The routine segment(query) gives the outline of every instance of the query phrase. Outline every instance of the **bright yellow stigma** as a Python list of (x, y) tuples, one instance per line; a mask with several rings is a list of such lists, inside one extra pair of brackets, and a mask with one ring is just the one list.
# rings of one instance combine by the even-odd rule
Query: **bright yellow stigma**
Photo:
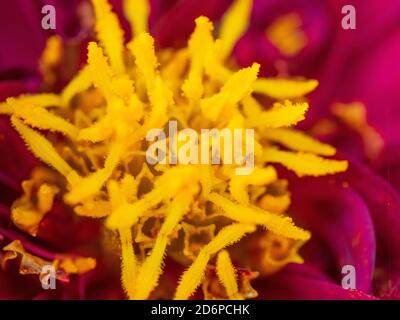
[[(219, 39), (214, 39), (212, 22), (206, 17), (196, 18), (196, 26), (186, 48), (178, 50), (172, 48), (156, 50), (153, 37), (148, 33), (147, 22), (150, 7), (147, 1), (125, 0), (126, 14), (131, 23), (134, 36), (127, 44), (116, 15), (106, 0), (92, 0), (95, 8), (97, 41), (89, 43), (87, 64), (64, 89), (61, 94), (40, 94), (10, 98), (0, 105), (0, 114), (9, 114), (13, 125), (35, 156), (54, 169), (50, 178), (34, 176), (23, 184), (25, 193), (13, 206), (14, 223), (33, 234), (42, 217), (49, 211), (56, 193), (79, 215), (103, 219), (107, 232), (116, 234), (120, 244), (122, 285), (129, 299), (145, 299), (165, 294), (164, 298), (189, 299), (209, 276), (211, 267), (215, 267), (221, 288), (217, 295), (227, 299), (238, 299), (255, 296), (254, 291), (245, 293), (249, 286), (242, 286), (236, 269), (243, 267), (240, 260), (231, 260), (230, 252), (240, 247), (242, 239), (258, 230), (285, 240), (292, 245), (278, 255), (283, 262), (273, 264), (274, 254), (267, 262), (274, 265), (274, 271), (289, 262), (302, 263), (296, 251), (312, 234), (296, 225), (286, 211), (290, 204), (290, 195), (273, 165), (282, 165), (300, 175), (322, 176), (346, 170), (347, 162), (322, 158), (335, 155), (335, 149), (291, 128), (304, 119), (309, 106), (304, 96), (316, 87), (317, 81), (311, 80), (260, 78), (258, 63), (241, 69), (232, 70), (231, 51), (248, 26), (252, 4), (251, 0), (236, 0), (222, 20)], [(166, 127), (169, 120), (177, 120), (179, 132), (187, 127), (198, 131), (204, 128), (255, 129), (255, 169), (249, 176), (237, 176), (234, 169), (240, 165), (216, 164), (162, 164), (152, 165), (146, 162), (146, 134), (152, 129)], [(165, 290), (162, 278), (167, 257), (187, 266), (176, 289)], [(257, 97), (261, 94), (274, 101), (271, 105), (262, 105)], [(43, 135), (44, 130), (65, 135), (62, 139)], [(45, 57), (52, 57), (46, 49)], [(264, 274), (269, 270), (255, 270)]]

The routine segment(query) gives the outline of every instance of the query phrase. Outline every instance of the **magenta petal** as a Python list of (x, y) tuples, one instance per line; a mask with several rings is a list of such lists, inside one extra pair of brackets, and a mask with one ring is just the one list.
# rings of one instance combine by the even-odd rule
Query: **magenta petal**
[(371, 289), (371, 284), (375, 261), (375, 235), (369, 209), (364, 200), (352, 187), (329, 177), (325, 178), (309, 178), (297, 179), (289, 183), (293, 203), (292, 214), (297, 222), (312, 232), (312, 238), (304, 249), (304, 255), (307, 261), (317, 266), (328, 274), (340, 284), (341, 276), (342, 266), (351, 265), (355, 267), (357, 275), (357, 289), (369, 293)]
[(340, 178), (344, 180), (351, 181), (351, 185), (364, 199), (370, 210), (372, 220), (373, 220), (377, 243), (376, 268), (376, 273), (375, 290), (378, 294), (389, 298), (396, 294), (399, 298), (400, 286), (400, 197), (390, 184), (381, 177), (373, 173), (366, 167), (357, 163), (353, 163), (346, 174)]
[[(0, 300), (17, 300), (30, 299), (40, 291), (41, 287), (37, 275), (35, 277), (31, 276), (21, 276), (18, 272), (18, 267), (14, 263), (11, 267), (11, 263), (10, 263), (7, 271), (0, 269)], [(25, 290), (21, 290), (22, 287)]]
[[(87, 32), (87, 30), (81, 30), (82, 26), (80, 24), (78, 13), (78, 9), (79, 5), (84, 2), (81, 0), (71, 0), (67, 1), (61, 0), (39, 0), (40, 4), (39, 9), (46, 5), (52, 5), (56, 9), (57, 25), (56, 30), (52, 31), (66, 38), (74, 38), (78, 36), (82, 32)], [(50, 31), (46, 31), (47, 35), (48, 35)], [(41, 18), (45, 15), (41, 14)]]
[(54, 202), (52, 210), (46, 214), (40, 223), (37, 237), (42, 241), (44, 241), (47, 245), (60, 251), (70, 251), (92, 243), (98, 238), (101, 222), (98, 220), (86, 217), (75, 216), (72, 210), (60, 201), (58, 199)]
[[(273, 75), (277, 73), (276, 63), (278, 60), (285, 61), (288, 66), (288, 70), (291, 75), (309, 76), (317, 70), (324, 61), (325, 51), (331, 37), (333, 22), (332, 9), (327, 1), (309, 0), (298, 0), (285, 2), (273, 0), (269, 1), (255, 0), (254, 3), (250, 28), (239, 42), (236, 48), (235, 53), (236, 58), (240, 65), (246, 66), (256, 61), (262, 64), (261, 74), (266, 75)], [(266, 31), (274, 22), (278, 18), (293, 13), (297, 14), (300, 18), (302, 22), (302, 31), (306, 34), (307, 40), (306, 46), (294, 57), (288, 57), (281, 54), (265, 35)]]
[(41, 7), (38, 2), (34, 1), (15, 0), (7, 2), (7, 4), (1, 6), (0, 15), (0, 21), (2, 21), (2, 26), (0, 29), (0, 39), (1, 43), (0, 58), (0, 77), (14, 78), (20, 75), (35, 74), (37, 67), (37, 62), (45, 43), (46, 34), (41, 27)]
[(293, 209), (291, 213), (297, 223), (311, 230), (313, 236), (301, 252), (306, 261), (322, 271), (339, 285), (341, 278), (341, 269), (344, 264), (351, 264), (356, 268), (357, 278), (357, 289), (385, 298), (397, 298), (400, 287), (400, 197), (389, 183), (365, 166), (352, 161), (346, 173), (323, 178), (295, 178), (289, 183), (293, 198)]
[[(173, 4), (169, 8), (159, 19), (153, 26), (151, 30), (152, 35), (156, 38), (156, 41), (159, 46), (180, 46), (187, 41), (190, 34), (194, 29), (195, 24), (194, 21), (199, 16), (204, 15), (208, 17), (212, 20), (218, 19), (229, 5), (229, 0), (223, 0), (219, 1), (207, 0), (200, 1), (196, 0), (184, 0), (182, 1), (178, 1)], [(156, 6), (159, 1), (153, 1), (153, 5)]]
[(7, 98), (11, 96), (16, 96), (31, 90), (34, 89), (29, 86), (29, 83), (20, 81), (14, 81), (10, 80), (12, 81), (1, 81), (0, 84), (0, 102), (2, 102)]
[(29, 151), (18, 134), (12, 127), (9, 120), (4, 116), (0, 116), (0, 148), (2, 156), (0, 158), (0, 189), (2, 189), (2, 193), (1, 202), (10, 204), (10, 200), (15, 200), (9, 198), (10, 194), (3, 188), (6, 188), (10, 190), (19, 191), (21, 181), (29, 177), (31, 171), (38, 163), (38, 162)]
[(285, 300), (289, 299), (304, 300), (368, 300), (375, 299), (374, 297), (358, 290), (348, 290), (344, 289), (339, 285), (333, 282), (314, 267), (306, 264), (302, 265), (297, 265), (291, 264), (273, 276), (258, 280), (255, 286), (259, 293), (261, 299), (270, 299)]
[[(395, 62), (400, 53), (400, 34), (398, 25), (400, 17), (400, 2), (395, 0), (388, 0), (385, 4), (385, 9), (380, 15), (375, 14), (381, 5), (380, 1), (373, 0), (369, 1), (355, 1), (354, 4), (357, 10), (357, 30), (344, 30), (338, 27), (334, 29), (336, 33), (330, 42), (329, 49), (322, 65), (318, 72), (312, 75), (320, 80), (320, 86), (311, 96), (311, 105), (317, 107), (311, 109), (307, 122), (312, 122), (329, 115), (331, 105), (336, 102), (348, 102), (359, 101), (365, 104), (367, 109), (368, 123), (374, 127), (383, 137), (386, 145), (399, 144), (399, 129), (395, 124), (400, 116), (399, 109), (395, 107), (400, 104), (400, 95), (396, 85), (400, 79), (400, 66)], [(340, 5), (344, 2), (336, 4), (335, 11), (340, 12)], [(335, 19), (339, 25), (341, 17), (340, 13)]]
[(400, 193), (400, 150), (399, 146), (392, 145), (394, 146), (389, 146), (385, 148), (384, 152), (382, 152), (380, 156), (374, 163), (374, 168), (379, 172), (382, 177), (387, 178), (388, 182)]
[[(31, 171), (39, 162), (26, 147), (24, 143), (14, 128), (12, 128), (9, 118), (6, 116), (0, 116), (0, 150), (2, 155), (0, 158), (0, 191), (2, 194), (1, 203), (10, 205), (16, 196), (15, 192), (21, 190), (20, 185), (21, 181), (29, 177)], [(30, 90), (30, 84), (26, 82), (10, 81), (5, 82), (0, 82), (0, 101), (3, 102), (7, 97), (16, 96)]]
[(394, 125), (400, 120), (400, 109), (396, 106), (400, 106), (400, 95), (396, 84), (400, 82), (400, 68), (397, 64), (393, 64), (393, 60), (400, 55), (400, 31), (395, 34), (389, 35), (385, 38), (385, 42), (376, 48), (371, 48), (368, 53), (364, 53), (362, 57), (355, 59), (351, 59), (352, 63), (352, 68), (342, 75), (341, 86), (331, 93), (335, 96), (334, 100), (346, 102), (359, 101), (363, 102), (367, 109), (368, 121), (382, 136), (386, 145), (400, 145), (400, 132), (398, 126)]
[[(82, 30), (78, 15), (78, 4), (84, 2), (80, 0), (65, 1), (61, 0), (37, 0), (33, 1), (17, 0), (6, 2), (8, 3), (1, 6), (0, 15), (0, 20), (2, 23), (0, 30), (0, 40), (1, 44), (0, 55), (0, 80), (7, 79), (22, 80), (39, 79), (38, 66), (38, 62), (46, 43), (46, 39), (52, 35), (57, 34), (67, 39), (86, 35), (89, 30)], [(44, 30), (42, 27), (42, 20), (45, 15), (41, 12), (44, 5), (53, 5), (56, 11), (56, 30)]]

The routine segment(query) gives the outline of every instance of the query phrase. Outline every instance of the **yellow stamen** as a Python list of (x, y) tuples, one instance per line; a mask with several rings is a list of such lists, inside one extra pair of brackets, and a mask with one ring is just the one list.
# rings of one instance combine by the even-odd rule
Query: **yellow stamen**
[(289, 57), (297, 55), (307, 44), (307, 37), (304, 31), (301, 29), (302, 23), (301, 17), (295, 13), (290, 13), (280, 17), (274, 21), (272, 25), (267, 29), (266, 34), (267, 38), (276, 46), (281, 53)]
[[(25, 231), (34, 236), (36, 236), (40, 222), (48, 211), (52, 208), (55, 195), (60, 191), (56, 187), (46, 184), (42, 184), (34, 195), (33, 190), (35, 180), (27, 180), (22, 183), (22, 187), (24, 191), (24, 195), (13, 203), (11, 214), (12, 221), (18, 228)], [(33, 200), (36, 195), (37, 201), (36, 207), (33, 203)]]
[(247, 176), (243, 175), (241, 176), (233, 175), (230, 181), (230, 191), (233, 199), (242, 204), (249, 204), (249, 196), (247, 188), (248, 185), (253, 185), (260, 186), (269, 184), (277, 179), (277, 174), (276, 170), (272, 167), (268, 167), (266, 168), (255, 168), (251, 174)]
[(212, 50), (213, 42), (213, 38), (212, 34), (213, 26), (207, 17), (200, 17), (196, 19), (196, 27), (189, 41), (189, 51), (191, 62), (189, 75), (182, 87), (183, 92), (189, 100), (198, 101), (203, 94), (202, 78), (203, 74), (204, 60), (210, 50)]
[(153, 128), (162, 128), (168, 119), (167, 110), (168, 106), (173, 103), (173, 98), (172, 93), (163, 81), (161, 77), (157, 76), (154, 83), (154, 87), (150, 95), (150, 100), (152, 107), (152, 109), (148, 118), (144, 125), (145, 131), (149, 130)]
[(56, 35), (55, 36), (51, 36), (47, 39), (46, 46), (42, 54), (41, 58), (39, 62), (39, 67), (43, 74), (47, 72), (49, 68), (56, 66), (61, 61), (62, 53), (62, 40), (60, 36)]
[(86, 257), (68, 257), (60, 256), (54, 261), (53, 265), (62, 269), (66, 272), (72, 274), (82, 274), (91, 270), (95, 268), (97, 263), (95, 259), (94, 258)]
[(92, 83), (92, 79), (90, 71), (88, 66), (84, 66), (79, 72), (69, 83), (63, 90), (61, 94), (62, 101), (64, 106), (67, 106), (75, 95), (86, 90), (90, 87)]
[(240, 299), (240, 296), (238, 294), (238, 286), (236, 277), (236, 273), (228, 252), (227, 250), (223, 250), (218, 253), (217, 259), (216, 270), (219, 279), (225, 288), (229, 299)]
[(133, 299), (137, 285), (136, 286), (137, 274), (136, 275), (137, 264), (136, 259), (132, 242), (132, 238), (131, 231), (128, 227), (119, 229), (119, 233), (121, 245), (121, 261), (122, 259), (121, 278), (123, 287), (129, 299)]
[(262, 254), (260, 261), (259, 260), (261, 272), (265, 275), (270, 275), (276, 272), (281, 269), (285, 266), (290, 263), (302, 264), (304, 261), (299, 254), (299, 250), (304, 243), (303, 241), (295, 241), (291, 239), (272, 234), (266, 234), (259, 243), (263, 244), (261, 248)]
[(96, 26), (97, 36), (110, 59), (110, 63), (114, 71), (118, 74), (124, 73), (125, 69), (123, 56), (124, 50), (124, 35), (118, 19), (115, 13), (112, 12), (111, 5), (105, 0), (92, 0), (96, 16)]
[(243, 98), (251, 93), (253, 84), (257, 77), (259, 70), (260, 65), (255, 63), (251, 67), (245, 68), (235, 73), (222, 88), (219, 93), (216, 94), (209, 98), (203, 99), (201, 102), (201, 107), (203, 114), (211, 120), (215, 121), (218, 118), (224, 107), (229, 106), (235, 105)]
[(52, 86), (56, 83), (57, 79), (57, 68), (60, 64), (62, 60), (63, 54), (63, 45), (61, 37), (57, 35), (53, 35), (47, 39), (45, 48), (40, 58), (39, 63), (39, 69), (43, 77), (43, 84), (46, 86)]
[(78, 215), (83, 216), (94, 218), (101, 218), (105, 217), (109, 215), (111, 211), (111, 209), (110, 205), (108, 201), (100, 200), (95, 200), (91, 199), (85, 201), (80, 205), (79, 205), (74, 208), (74, 212)]
[(106, 223), (109, 228), (113, 229), (117, 228), (133, 226), (142, 215), (148, 210), (159, 203), (163, 200), (168, 199), (176, 195), (180, 191), (185, 189), (189, 185), (196, 184), (199, 180), (199, 174), (195, 167), (189, 166), (180, 166), (169, 170), (160, 177), (157, 180), (153, 190), (146, 194), (144, 197), (132, 204), (123, 205), (117, 210), (107, 219)]
[(177, 300), (181, 300), (188, 299), (194, 292), (199, 285), (204, 275), (204, 272), (211, 257), (213, 255), (224, 248), (240, 240), (245, 234), (254, 232), (256, 228), (252, 225), (246, 224), (241, 224), (233, 224), (223, 228), (210, 243), (204, 246), (193, 263), (184, 273), (176, 291), (174, 299)]
[(8, 98), (5, 103), (0, 103), (0, 114), (6, 114), (11, 115), (15, 109), (15, 105), (22, 106), (29, 104), (33, 106), (43, 108), (58, 107), (62, 105), (62, 101), (58, 95), (49, 93), (43, 93), (45, 94), (26, 95), (22, 95), (18, 97), (14, 98)]
[(220, 83), (224, 83), (232, 76), (233, 72), (227, 67), (226, 67), (221, 59), (222, 41), (218, 39), (214, 43), (212, 47), (205, 50), (205, 56), (204, 65), (206, 74), (213, 80)]
[(306, 240), (310, 239), (310, 233), (294, 225), (292, 219), (288, 217), (282, 217), (258, 208), (236, 204), (222, 196), (215, 193), (211, 193), (208, 198), (212, 202), (224, 210), (224, 215), (231, 219), (241, 223), (261, 225), (269, 229), (273, 232), (288, 238)]
[(148, 32), (148, 19), (150, 11), (150, 5), (148, 0), (124, 0), (123, 2), (125, 14), (129, 21), (131, 25), (132, 33), (132, 37), (137, 36), (144, 32)]
[(109, 103), (111, 102), (113, 95), (111, 88), (112, 88), (112, 81), (113, 73), (104, 54), (102, 49), (94, 42), (90, 42), (88, 46), (88, 66), (91, 77), (94, 84), (105, 97)]
[(293, 150), (314, 153), (320, 155), (329, 156), (333, 156), (336, 152), (335, 148), (327, 144), (322, 143), (303, 133), (292, 129), (280, 128), (278, 129), (274, 129), (266, 130), (263, 132), (269, 140), (279, 143)]
[(111, 146), (108, 157), (105, 162), (104, 168), (99, 170), (92, 174), (86, 177), (81, 179), (78, 184), (75, 185), (70, 192), (66, 195), (65, 199), (68, 203), (75, 204), (85, 199), (98, 192), (111, 175), (113, 171), (118, 164), (123, 151), (121, 143), (117, 142)]
[(299, 176), (319, 176), (332, 174), (342, 172), (347, 170), (348, 165), (348, 161), (331, 160), (322, 158), (310, 153), (296, 153), (287, 151), (283, 151), (273, 148), (269, 148), (264, 151), (263, 156), (264, 161), (281, 164), (287, 168), (293, 171)]
[(271, 212), (281, 214), (285, 212), (289, 207), (291, 203), (290, 195), (286, 194), (278, 196), (275, 196), (268, 194), (261, 198), (259, 202), (259, 206), (263, 209)]
[[(131, 229), (129, 227), (118, 229), (121, 247), (121, 278), (122, 286), (127, 295), (129, 299), (133, 299), (137, 285), (136, 286), (137, 272), (137, 263), (132, 241), (132, 234)], [(110, 180), (107, 186), (108, 191), (112, 210), (116, 210), (122, 203), (126, 203), (127, 198), (123, 192), (121, 192), (122, 189), (115, 180)]]
[(309, 107), (308, 103), (298, 103), (294, 104), (289, 101), (285, 101), (284, 104), (279, 103), (275, 103), (272, 109), (258, 113), (253, 116), (249, 116), (246, 122), (246, 126), (252, 128), (272, 128), (287, 127), (292, 126), (305, 119), (305, 114)]
[(254, 87), (254, 92), (266, 95), (272, 98), (280, 100), (288, 99), (292, 99), (301, 97), (313, 91), (318, 85), (318, 81), (316, 80), (289, 79), (269, 78), (260, 78), (255, 82)]
[(252, 6), (252, 0), (236, 0), (232, 6), (228, 10), (225, 14), (222, 20), (221, 25), (220, 34), (220, 38), (223, 44), (222, 57), (227, 58), (231, 53), (236, 43), (244, 33), (247, 29), (249, 24)]
[(135, 299), (147, 299), (150, 294), (157, 284), (160, 275), (162, 271), (162, 264), (168, 242), (168, 238), (180, 221), (185, 213), (188, 211), (190, 202), (192, 201), (193, 193), (189, 192), (188, 193), (179, 195), (172, 201), (168, 215), (160, 231), (153, 248), (149, 256), (143, 264), (140, 270), (137, 281), (137, 290), (134, 296)]
[[(15, 116), (23, 120), (27, 124), (33, 127), (43, 130), (48, 130), (62, 133), (72, 138), (76, 137), (78, 133), (78, 129), (73, 125), (67, 121), (62, 118), (55, 115), (44, 108), (33, 104), (33, 102), (29, 101), (31, 99), (16, 99), (10, 98), (7, 99), (8, 111)], [(52, 97), (48, 97), (51, 99), (46, 99), (47, 97), (45, 97), (42, 103), (51, 101)]]
[(144, 78), (147, 89), (150, 93), (153, 87), (156, 75), (158, 64), (157, 58), (155, 54), (154, 43), (154, 39), (147, 33), (142, 33), (131, 42), (127, 46), (135, 58), (136, 64), (141, 74)]
[(12, 116), (11, 120), (13, 125), (22, 137), (26, 143), (29, 149), (41, 160), (54, 168), (65, 177), (68, 177), (73, 170), (57, 152), (48, 140), (34, 130), (29, 128), (14, 116)]

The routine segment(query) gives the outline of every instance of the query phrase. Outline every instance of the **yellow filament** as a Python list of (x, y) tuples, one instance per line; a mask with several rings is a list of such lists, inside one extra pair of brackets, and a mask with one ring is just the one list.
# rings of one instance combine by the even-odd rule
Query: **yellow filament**
[(129, 21), (131, 25), (132, 33), (132, 37), (137, 36), (144, 32), (148, 32), (148, 18), (150, 11), (150, 5), (148, 0), (124, 0), (123, 4), (124, 6), (124, 10), (125, 14)]
[(292, 126), (305, 119), (305, 114), (309, 107), (308, 103), (297, 103), (295, 104), (286, 100), (283, 104), (279, 103), (275, 103), (272, 109), (267, 111), (263, 111), (253, 116), (249, 116), (246, 122), (246, 126), (253, 128), (272, 128), (287, 127)]
[(313, 91), (318, 85), (318, 80), (287, 79), (271, 78), (260, 78), (255, 82), (254, 87), (254, 92), (266, 95), (272, 98), (280, 100), (288, 99), (292, 99), (301, 97)]
[(190, 193), (179, 195), (172, 201), (168, 215), (160, 231), (153, 248), (150, 254), (141, 267), (137, 281), (137, 290), (134, 296), (135, 299), (147, 299), (150, 294), (157, 284), (162, 270), (163, 259), (166, 253), (166, 249), (168, 242), (168, 238), (180, 221), (185, 213), (188, 211), (190, 202), (191, 202), (194, 194)]
[(145, 78), (145, 83), (149, 93), (152, 89), (156, 75), (156, 71), (158, 66), (158, 63), (154, 48), (154, 39), (147, 33), (142, 33), (131, 42), (127, 46), (135, 58), (135, 62), (141, 74)]
[(35, 155), (37, 157), (55, 169), (61, 174), (65, 177), (68, 177), (73, 170), (57, 152), (51, 144), (50, 142), (37, 132), (23, 124), (23, 122), (19, 120), (13, 115), (11, 119), (13, 125), (19, 133), (26, 143), (28, 147)]
[(239, 299), (238, 290), (238, 286), (237, 282), (235, 269), (230, 258), (229, 254), (227, 250), (223, 250), (218, 253), (217, 259), (216, 270), (219, 279), (223, 285), (228, 295), (229, 299)]
[(114, 71), (118, 74), (124, 73), (125, 69), (123, 56), (124, 50), (124, 34), (119, 22), (118, 18), (115, 13), (113, 13), (110, 5), (107, 0), (92, 0), (96, 16), (96, 26), (97, 36), (110, 59), (110, 63)]
[(209, 200), (224, 210), (224, 215), (231, 219), (241, 223), (261, 225), (269, 229), (273, 232), (288, 238), (304, 240), (308, 240), (310, 237), (310, 233), (294, 225), (292, 219), (288, 217), (283, 217), (255, 207), (246, 206), (237, 204), (216, 193), (211, 193), (209, 196)]
[(248, 224), (244, 224), (236, 223), (223, 228), (212, 241), (202, 248), (194, 262), (183, 274), (180, 282), (176, 291), (174, 299), (177, 300), (184, 300), (189, 298), (194, 292), (201, 282), (208, 263), (212, 255), (224, 248), (240, 240), (245, 234), (254, 232), (256, 228), (252, 225)]
[(249, 24), (252, 6), (252, 0), (236, 0), (232, 6), (228, 10), (224, 16), (222, 20), (220, 32), (220, 38), (223, 44), (222, 57), (227, 58), (231, 53), (236, 43), (244, 33), (247, 29)]
[(277, 129), (268, 129), (263, 132), (269, 140), (279, 143), (293, 150), (298, 151), (308, 152), (320, 155), (327, 156), (333, 156), (336, 152), (335, 148), (327, 144), (322, 143), (315, 139), (301, 132), (292, 129), (284, 128), (279, 128)]
[(61, 97), (63, 105), (66, 106), (70, 103), (71, 99), (77, 94), (86, 90), (91, 86), (92, 82), (92, 78), (88, 66), (84, 66), (79, 72), (69, 83), (63, 90), (61, 94)]
[(267, 162), (278, 163), (295, 172), (299, 176), (319, 176), (337, 173), (347, 170), (348, 162), (343, 160), (335, 160), (325, 159), (310, 153), (298, 153), (280, 150), (273, 148), (269, 148), (263, 152), (263, 160)]
[(132, 242), (132, 238), (131, 231), (128, 227), (119, 229), (119, 233), (121, 245), (121, 257), (122, 261), (121, 276), (122, 284), (125, 291), (129, 299), (133, 299), (135, 291), (137, 275), (136, 274), (137, 264), (133, 246)]

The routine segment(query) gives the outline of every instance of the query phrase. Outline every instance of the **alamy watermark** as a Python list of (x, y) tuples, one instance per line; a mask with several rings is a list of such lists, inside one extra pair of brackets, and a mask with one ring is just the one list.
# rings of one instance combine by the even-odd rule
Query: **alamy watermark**
[(177, 121), (173, 120), (168, 122), (168, 137), (164, 130), (160, 129), (153, 129), (149, 130), (146, 136), (146, 140), (151, 143), (146, 152), (146, 159), (148, 163), (153, 165), (158, 164), (234, 164), (238, 166), (235, 170), (236, 175), (248, 175), (254, 170), (254, 129), (231, 129), (227, 128), (221, 129), (201, 129), (199, 133), (193, 129), (187, 128), (178, 131), (178, 126)]
[(343, 276), (341, 283), (343, 289), (356, 289), (356, 270), (354, 266), (352, 265), (344, 265), (342, 268), (341, 272)]
[(56, 270), (54, 266), (49, 264), (50, 265), (44, 265), (42, 268), (40, 275), (40, 279), (41, 285), (44, 290), (55, 289), (56, 289)]
[(355, 30), (356, 28), (356, 10), (354, 6), (350, 5), (346, 5), (342, 7), (341, 13), (344, 14), (344, 15), (341, 22), (342, 28), (345, 30), (350, 30), (348, 29)]
[(48, 30), (50, 29), (55, 30), (56, 28), (56, 10), (54, 6), (52, 5), (46, 5), (42, 7), (41, 13), (44, 15), (41, 22), (41, 25), (44, 30)]

